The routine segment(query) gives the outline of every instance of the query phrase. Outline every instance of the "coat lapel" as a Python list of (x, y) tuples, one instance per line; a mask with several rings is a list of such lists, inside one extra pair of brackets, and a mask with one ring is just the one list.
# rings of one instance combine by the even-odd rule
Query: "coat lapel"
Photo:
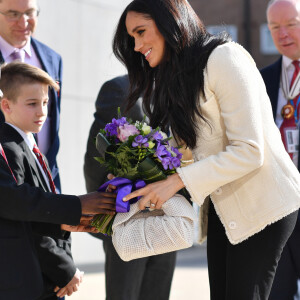
[(25, 142), (24, 140), (25, 145), (24, 146), (24, 151), (27, 157), (33, 174), (35, 174), (38, 180), (39, 184), (38, 186), (43, 188), (44, 191), (49, 192), (51, 192), (50, 191), (40, 169), (38, 165), (37, 165), (38, 163), (33, 156), (29, 148)]
[(265, 83), (268, 95), (272, 104), (273, 116), (275, 120), (277, 110), (277, 106), (279, 90), (280, 85), (281, 69), (282, 61), (282, 57), (280, 57), (280, 59), (273, 64), (261, 70), (261, 73)]
[(44, 191), (49, 192), (51, 192), (50, 191), (44, 178), (41, 171), (38, 166), (36, 161), (33, 155), (28, 146), (21, 135), (12, 127), (5, 123), (2, 126), (4, 135), (8, 138), (7, 139), (11, 141), (11, 140), (15, 141), (18, 146), (18, 150), (17, 148), (16, 151), (22, 151), (25, 155), (25, 156), (30, 168), (30, 172), (35, 176), (32, 176), (32, 177), (34, 181), (34, 185), (37, 187), (41, 187)]
[(44, 71), (45, 71), (55, 80), (52, 68), (52, 59), (51, 54), (47, 51), (43, 51), (40, 47), (40, 46), (35, 39), (32, 38), (31, 43), (34, 50), (41, 64)]
[(280, 58), (274, 65), (273, 71), (271, 74), (272, 78), (271, 79), (273, 83), (273, 85), (268, 92), (270, 96), (270, 99), (272, 103), (273, 111), (273, 115), (276, 116), (278, 100), (279, 91), (281, 74), (282, 62), (282, 58)]

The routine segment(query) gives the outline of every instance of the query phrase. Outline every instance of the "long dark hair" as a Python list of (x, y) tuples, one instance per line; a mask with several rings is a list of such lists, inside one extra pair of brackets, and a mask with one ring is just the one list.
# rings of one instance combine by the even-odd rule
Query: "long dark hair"
[[(175, 138), (185, 142), (188, 147), (194, 148), (196, 144), (197, 115), (203, 119), (199, 104), (199, 93), (204, 94), (204, 76), (203, 72), (210, 54), (216, 47), (228, 41), (226, 34), (218, 37), (210, 35), (192, 8), (186, 0), (133, 0), (126, 8), (119, 21), (113, 41), (113, 51), (117, 58), (127, 67), (130, 83), (130, 89), (128, 99), (128, 109), (132, 107), (142, 94), (144, 108), (150, 119), (150, 125), (154, 127), (159, 126), (166, 131), (170, 125)], [(166, 45), (165, 58), (156, 68), (151, 68), (143, 55), (134, 51), (134, 39), (128, 35), (125, 23), (128, 11), (140, 13), (154, 20), (158, 29), (164, 38)]]

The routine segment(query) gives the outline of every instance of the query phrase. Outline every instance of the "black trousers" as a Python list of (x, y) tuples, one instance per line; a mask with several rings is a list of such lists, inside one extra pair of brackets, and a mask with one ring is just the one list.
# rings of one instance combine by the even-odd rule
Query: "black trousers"
[(103, 246), (105, 253), (105, 271), (106, 293), (106, 300), (168, 300), (170, 292), (172, 280), (176, 262), (176, 252), (172, 252), (160, 255), (143, 258), (125, 262), (119, 257), (113, 246), (111, 238), (107, 238), (103, 237)]
[(284, 218), (268, 226), (263, 230), (243, 242), (236, 245), (231, 245), (226, 236), (224, 228), (211, 202), (209, 209), (208, 230), (207, 248), (208, 266), (211, 300), (268, 300), (276, 269), (280, 256), (285, 245), (295, 226), (298, 212), (295, 212)]
[(270, 295), (269, 300), (299, 300), (300, 298), (298, 288), (298, 281), (300, 278), (300, 216), (298, 216), (297, 222), (294, 230), (287, 242), (284, 248), (278, 265)]

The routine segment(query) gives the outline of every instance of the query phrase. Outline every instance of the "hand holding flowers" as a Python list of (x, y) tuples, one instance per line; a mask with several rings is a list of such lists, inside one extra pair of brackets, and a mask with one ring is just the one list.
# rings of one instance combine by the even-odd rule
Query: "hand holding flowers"
[(149, 203), (155, 204), (155, 209), (161, 209), (163, 204), (185, 186), (177, 173), (168, 177), (167, 179), (146, 185), (145, 187), (135, 191), (129, 194), (123, 198), (123, 201), (129, 201), (134, 198), (138, 197), (142, 197), (139, 203), (139, 209), (142, 210), (149, 206)]

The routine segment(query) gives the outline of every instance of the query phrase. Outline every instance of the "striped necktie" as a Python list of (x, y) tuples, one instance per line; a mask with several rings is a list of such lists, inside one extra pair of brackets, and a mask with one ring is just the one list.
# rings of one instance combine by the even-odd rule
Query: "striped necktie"
[(54, 193), (56, 193), (56, 190), (55, 185), (50, 172), (44, 160), (43, 156), (40, 151), (36, 144), (34, 144), (33, 151), (37, 158), (45, 173), (47, 175), (51, 190)]
[(25, 57), (25, 53), (23, 49), (15, 49), (10, 55), (10, 56), (13, 61), (17, 60), (23, 62), (24, 62)]

